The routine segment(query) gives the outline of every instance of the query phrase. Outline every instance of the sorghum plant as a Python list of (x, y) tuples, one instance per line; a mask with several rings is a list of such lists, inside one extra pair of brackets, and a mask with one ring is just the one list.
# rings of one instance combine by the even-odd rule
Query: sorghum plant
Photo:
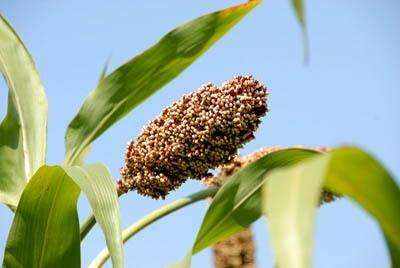
[[(123, 244), (147, 226), (173, 212), (200, 200), (210, 200), (209, 207), (189, 253), (177, 267), (190, 267), (190, 257), (208, 247), (214, 247), (215, 267), (255, 267), (255, 248), (249, 227), (264, 215), (267, 220), (278, 267), (310, 267), (311, 261), (314, 214), (321, 203), (330, 202), (340, 196), (350, 198), (376, 219), (385, 236), (393, 266), (399, 266), (400, 253), (400, 189), (391, 175), (378, 161), (362, 150), (355, 147), (328, 148), (267, 148), (244, 157), (238, 156), (238, 149), (254, 138), (254, 134), (268, 110), (267, 102), (270, 91), (260, 82), (250, 75), (237, 76), (220, 86), (206, 84), (175, 102), (145, 127), (141, 133), (128, 143), (124, 163), (118, 178), (113, 178), (104, 164), (85, 164), (85, 156), (90, 150), (91, 144), (114, 124), (183, 71), (254, 8), (261, 2), (254, 0), (197, 18), (169, 32), (156, 44), (107, 75), (103, 74), (97, 86), (89, 95), (67, 129), (65, 138), (66, 154), (64, 162), (53, 166), (46, 165), (47, 103), (45, 92), (32, 58), (18, 35), (4, 17), (0, 16), (0, 69), (9, 88), (7, 113), (0, 126), (0, 202), (8, 207), (15, 214), (5, 247), (3, 267), (81, 267), (81, 242), (97, 222), (105, 236), (106, 247), (93, 261), (89, 267), (101, 267), (110, 257), (114, 267), (124, 267)], [(206, 186), (203, 190), (163, 206), (122, 231), (120, 225), (119, 196), (123, 194), (142, 195), (156, 199), (163, 198), (185, 183), (189, 179), (202, 180)], [(77, 201), (81, 192), (86, 195), (93, 212), (79, 227)], [(302, 2), (294, 0), (293, 5), (305, 36), (306, 32)]]

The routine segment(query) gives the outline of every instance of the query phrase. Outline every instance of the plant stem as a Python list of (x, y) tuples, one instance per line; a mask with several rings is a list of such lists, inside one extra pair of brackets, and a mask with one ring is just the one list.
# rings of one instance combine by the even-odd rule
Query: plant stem
[(93, 214), (89, 214), (91, 215), (87, 218), (85, 220), (82, 225), (80, 229), (80, 236), (82, 242), (86, 236), (94, 226), (96, 224), (96, 220)]
[[(123, 243), (127, 242), (128, 240), (140, 231), (154, 222), (168, 215), (173, 212), (191, 204), (209, 197), (213, 197), (219, 188), (208, 188), (210, 189), (203, 190), (193, 194), (181, 199), (179, 199), (156, 210), (152, 212), (127, 228), (123, 230), (122, 235)], [(101, 267), (107, 260), (111, 256), (107, 248), (102, 250), (92, 262), (89, 267)]]

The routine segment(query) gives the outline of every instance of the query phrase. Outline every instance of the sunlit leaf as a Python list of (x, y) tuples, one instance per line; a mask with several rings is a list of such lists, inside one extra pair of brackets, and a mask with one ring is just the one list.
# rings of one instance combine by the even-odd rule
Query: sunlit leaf
[(102, 229), (105, 235), (107, 246), (110, 253), (113, 265), (114, 268), (123, 267), (123, 252), (121, 230), (119, 205), (115, 182), (106, 167), (101, 164), (95, 164), (91, 165), (86, 165), (82, 167), (64, 167), (67, 173), (80, 187), (88, 199), (93, 211), (94, 216)]
[(332, 191), (346, 196), (357, 203), (378, 222), (385, 236), (394, 268), (399, 263), (400, 255), (400, 190), (395, 181), (382, 165), (372, 157), (358, 148), (345, 147), (333, 151), (329, 154), (306, 161), (298, 165), (281, 170), (274, 171), (267, 176), (264, 204), (267, 215), (278, 266), (283, 268), (288, 267), (310, 267), (312, 253), (314, 216), (316, 204), (322, 185)]
[(119, 209), (115, 184), (105, 165), (95, 164), (81, 167), (44, 166), (37, 171), (26, 187), (21, 197), (8, 238), (3, 263), (4, 267), (80, 267), (80, 244), (79, 225), (77, 213), (77, 200), (81, 189), (87, 197), (97, 220), (105, 235), (108, 248), (111, 253), (114, 267), (123, 267), (123, 256)]
[[(328, 170), (325, 180), (325, 186), (332, 191), (348, 196), (351, 200), (355, 201), (360, 205), (378, 221), (385, 235), (392, 243), (392, 248), (397, 250), (397, 254), (400, 252), (400, 189), (391, 175), (378, 161), (368, 154), (357, 148), (342, 148), (331, 153), (331, 159), (329, 163)], [(400, 256), (397, 255), (397, 260), (399, 260)]]
[(273, 171), (268, 177), (264, 186), (264, 198), (265, 212), (269, 220), (267, 220), (276, 257), (276, 263), (278, 267), (294, 267), (303, 268), (312, 267), (312, 256), (314, 223), (316, 208), (318, 204), (327, 164), (329, 160), (329, 156), (325, 155), (321, 155), (310, 161), (286, 169)]
[(265, 174), (275, 168), (292, 165), (317, 154), (316, 151), (304, 149), (286, 149), (268, 154), (237, 172), (224, 184), (214, 197), (213, 201), (208, 209), (189, 255), (180, 263), (172, 267), (190, 267), (190, 256), (197, 253), (206, 248), (248, 227), (262, 215), (262, 186), (265, 180)]
[(23, 191), (10, 231), (5, 249), (3, 266), (12, 268), (19, 267), (29, 267), (33, 268), (52, 267), (80, 267), (80, 249), (79, 226), (78, 217), (76, 207), (77, 199), (79, 195), (79, 189), (61, 167), (56, 166), (52, 167), (44, 166), (36, 172)]
[(262, 211), (261, 208), (261, 189), (265, 179), (265, 174), (269, 171), (275, 168), (291, 165), (312, 156), (318, 152), (305, 149), (287, 149), (271, 153), (263, 157), (234, 174), (215, 196), (205, 216), (194, 244), (193, 252), (196, 253), (209, 246), (247, 227), (261, 216)]
[(296, 16), (301, 26), (305, 28), (306, 26), (305, 14), (303, 0), (291, 0), (291, 2), (293, 6)]
[(305, 12), (303, 0), (291, 0), (292, 5), (296, 15), (296, 17), (300, 25), (302, 30), (303, 46), (304, 52), (303, 50), (304, 56), (304, 62), (306, 63), (308, 62), (309, 52), (309, 46), (308, 33), (305, 15)]
[(177, 76), (189, 66), (213, 44), (238, 22), (253, 8), (261, 1), (253, 1), (203, 16), (180, 26), (168, 33), (156, 44), (117, 69), (103, 79), (95, 90), (91, 92), (78, 113), (69, 125), (66, 135), (66, 163), (72, 164), (90, 144), (112, 125), (125, 116), (134, 108)]
[(4, 77), (9, 88), (8, 101), (8, 107), (6, 116), (0, 125), (0, 202), (4, 203), (12, 207), (16, 207), (20, 196), (27, 180), (35, 173), (38, 168), (44, 164), (46, 148), (47, 102), (44, 90), (32, 59), (21, 40), (6, 20), (0, 14), (0, 70)]

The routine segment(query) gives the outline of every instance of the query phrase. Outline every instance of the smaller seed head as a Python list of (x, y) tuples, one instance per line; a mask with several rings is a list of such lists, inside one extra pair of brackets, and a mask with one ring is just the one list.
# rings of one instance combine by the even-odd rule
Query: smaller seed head
[(223, 241), (216, 243), (213, 247), (214, 264), (216, 268), (254, 268), (256, 263), (255, 262), (255, 245), (251, 229), (248, 228), (244, 230), (235, 234)]

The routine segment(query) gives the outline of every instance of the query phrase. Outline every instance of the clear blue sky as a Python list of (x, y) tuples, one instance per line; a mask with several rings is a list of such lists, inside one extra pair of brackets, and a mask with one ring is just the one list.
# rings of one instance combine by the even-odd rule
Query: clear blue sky
[[(287, 0), (267, 0), (180, 76), (147, 101), (95, 142), (88, 162), (100, 161), (106, 163), (116, 178), (123, 163), (123, 154), (126, 142), (137, 135), (142, 125), (158, 114), (161, 108), (207, 81), (219, 83), (237, 74), (251, 73), (266, 83), (272, 92), (270, 103), (271, 111), (265, 119), (253, 142), (244, 147), (244, 154), (265, 146), (278, 145), (324, 145), (357, 144), (373, 153), (400, 179), (400, 12), (400, 3), (395, 0), (366, 0), (306, 1), (311, 49), (311, 58), (309, 66), (302, 65), (302, 49), (300, 31)], [(135, 1), (131, 0), (95, 1), (6, 0), (0, 2), (0, 9), (21, 36), (36, 61), (49, 101), (49, 116), (48, 161), (53, 164), (62, 161), (64, 153), (63, 139), (66, 127), (77, 111), (85, 97), (95, 85), (104, 62), (111, 54), (111, 70), (154, 43), (165, 33), (181, 23), (208, 12), (234, 4), (239, 1)], [(319, 211), (316, 235), (315, 267), (388, 267), (387, 253), (377, 224), (357, 207), (344, 199)], [(126, 267), (162, 267), (183, 257), (193, 240), (206, 208), (206, 203), (200, 203), (170, 216), (142, 232), (126, 246)], [(124, 227), (165, 203), (203, 188), (195, 181), (186, 184), (178, 191), (169, 196), (165, 202), (155, 201), (131, 194), (121, 199), (123, 223)], [(264, 219), (254, 224), (260, 267), (271, 267), (273, 260)], [(97, 229), (83, 244), (83, 266), (104, 247), (102, 233)], [(3, 251), (12, 214), (1, 205), (0, 210), (0, 250)], [(194, 258), (193, 267), (210, 267), (210, 251), (205, 251)], [(6, 104), (6, 86), (0, 81), (0, 116), (4, 116)], [(87, 200), (82, 199), (79, 210), (81, 218), (88, 214)]]

